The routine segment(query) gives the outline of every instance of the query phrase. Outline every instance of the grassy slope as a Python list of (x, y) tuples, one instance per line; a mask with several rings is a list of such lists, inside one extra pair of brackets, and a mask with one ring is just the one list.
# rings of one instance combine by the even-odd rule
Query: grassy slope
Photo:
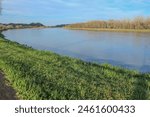
[(127, 71), (129, 70), (122, 69), (108, 65), (101, 65), (84, 62), (80, 60), (67, 57), (63, 57), (53, 53), (49, 52), (35, 50), (31, 48), (23, 46), (19, 44), (0, 38), (0, 69), (3, 70), (7, 78), (16, 90), (18, 95), (20, 99), (150, 99), (150, 74), (142, 74), (132, 71)]

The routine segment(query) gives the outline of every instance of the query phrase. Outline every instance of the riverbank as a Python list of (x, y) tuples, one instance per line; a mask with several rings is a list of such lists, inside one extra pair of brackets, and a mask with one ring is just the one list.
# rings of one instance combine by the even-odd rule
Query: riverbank
[(0, 37), (2, 35), (1, 32), (9, 30), (20, 29), (38, 29), (51, 28), (48, 26), (43, 26), (41, 27), (33, 27), (21, 28), (12, 28), (0, 29)]
[(65, 29), (76, 30), (81, 30), (94, 31), (104, 31), (117, 32), (141, 32), (150, 33), (150, 29), (145, 30), (147, 29), (111, 29), (97, 28), (76, 28), (64, 27)]
[(150, 18), (148, 17), (144, 17), (140, 16), (142, 17), (136, 17), (132, 19), (123, 19), (117, 20), (113, 19), (107, 20), (100, 20), (84, 22), (71, 24), (64, 27), (71, 29), (82, 30), (101, 31), (107, 31), (124, 32), (150, 32)]
[(0, 68), (6, 75), (7, 80), (12, 84), (12, 86), (17, 92), (17, 96), (21, 99), (82, 99), (119, 99), (150, 99), (150, 74), (142, 74), (135, 71), (132, 71), (125, 69), (104, 64), (105, 65), (101, 65), (82, 61), (81, 60), (68, 57), (61, 56), (57, 54), (51, 52), (45, 51), (39, 51), (31, 48), (24, 45), (21, 45), (15, 42), (12, 42), (1, 37), (0, 40)]
[(46, 26), (40, 23), (32, 23), (28, 24), (16, 23), (2, 24), (0, 22), (0, 33), (3, 31), (17, 29), (30, 29), (28, 28), (35, 29), (39, 29), (46, 28), (50, 28), (50, 26)]

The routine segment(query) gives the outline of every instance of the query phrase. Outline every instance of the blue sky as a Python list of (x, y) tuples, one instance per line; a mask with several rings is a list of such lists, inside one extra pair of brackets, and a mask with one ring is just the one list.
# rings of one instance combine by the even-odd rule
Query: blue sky
[(0, 15), (0, 22), (4, 23), (15, 22), (23, 23), (40, 22), (47, 25), (52, 25), (64, 23), (71, 23), (88, 21), (93, 20), (98, 20), (103, 19), (101, 20), (113, 19), (132, 18), (136, 16), (150, 16), (150, 0), (0, 0), (2, 5), (3, 10), (2, 11), (2, 15)]

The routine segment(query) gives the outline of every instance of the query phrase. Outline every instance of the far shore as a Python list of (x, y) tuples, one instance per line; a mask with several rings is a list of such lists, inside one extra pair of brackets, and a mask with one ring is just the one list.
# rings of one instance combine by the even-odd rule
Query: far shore
[(145, 30), (147, 29), (111, 29), (97, 28), (77, 28), (63, 27), (66, 29), (77, 30), (81, 30), (94, 31), (105, 31), (118, 32), (146, 32), (150, 33), (150, 29)]
[(48, 28), (50, 28), (50, 26), (46, 26), (40, 23), (32, 23), (28, 24), (20, 23), (14, 23), (4, 24), (0, 23), (0, 32), (7, 30), (18, 29), (26, 29), (30, 28), (33, 29), (31, 28), (35, 29)]
[(12, 28), (4, 29), (0, 29), (1, 33), (3, 31), (11, 30), (22, 29), (38, 29), (51, 28), (48, 26), (42, 26), (40, 27), (29, 27), (17, 28)]

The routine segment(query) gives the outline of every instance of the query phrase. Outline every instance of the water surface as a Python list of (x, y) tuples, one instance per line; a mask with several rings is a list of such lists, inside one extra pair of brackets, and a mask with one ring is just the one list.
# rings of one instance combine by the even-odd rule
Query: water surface
[(146, 33), (124, 32), (120, 32), (90, 31), (72, 30), (68, 30), (60, 28), (54, 28), (50, 29), (27, 29), (13, 30), (9, 30), (2, 33), (10, 40), (18, 42), (22, 44), (26, 44), (29, 46), (31, 46), (36, 49), (45, 50), (49, 50), (57, 53), (62, 55), (69, 56), (82, 59), (82, 60), (100, 63), (109, 63), (113, 65), (125, 67), (126, 68), (138, 70), (142, 72), (150, 72), (150, 33)]

